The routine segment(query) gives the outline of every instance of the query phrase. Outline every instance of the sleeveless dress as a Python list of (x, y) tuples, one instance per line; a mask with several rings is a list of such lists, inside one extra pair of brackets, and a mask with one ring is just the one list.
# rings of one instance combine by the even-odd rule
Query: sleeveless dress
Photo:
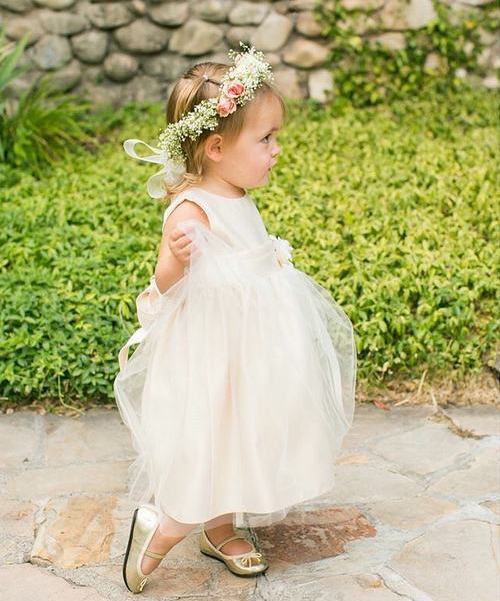
[[(129, 468), (129, 497), (138, 503), (152, 502), (160, 511), (183, 523), (202, 523), (224, 513), (234, 513), (236, 528), (268, 525), (284, 518), (291, 508), (332, 491), (334, 484), (334, 466), (343, 438), (353, 421), (356, 366), (356, 350), (352, 323), (327, 290), (293, 265), (289, 242), (269, 235), (253, 199), (247, 194), (238, 198), (223, 197), (194, 186), (174, 197), (164, 214), (164, 221), (184, 199), (196, 203), (208, 215), (209, 229), (197, 220), (182, 221), (178, 226), (192, 239), (194, 248), (184, 274), (162, 295), (152, 275), (149, 286), (136, 298), (140, 327), (119, 352), (120, 370), (114, 381), (114, 394), (122, 419), (130, 431), (137, 456)], [(129, 359), (129, 347), (139, 344)]]

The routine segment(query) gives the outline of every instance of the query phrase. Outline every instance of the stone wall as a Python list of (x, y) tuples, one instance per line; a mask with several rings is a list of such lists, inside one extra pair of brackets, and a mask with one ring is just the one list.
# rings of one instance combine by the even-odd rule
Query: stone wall
[[(0, 0), (0, 22), (4, 25), (8, 39), (19, 39), (26, 31), (31, 35), (23, 60), (31, 65), (31, 71), (18, 80), (12, 88), (15, 96), (41, 73), (51, 72), (55, 83), (60, 89), (88, 94), (96, 103), (109, 102), (119, 104), (127, 100), (165, 100), (172, 82), (191, 64), (205, 60), (227, 61), (226, 51), (231, 47), (237, 48), (240, 40), (254, 45), (265, 53), (274, 70), (276, 82), (286, 96), (294, 98), (311, 97), (323, 102), (326, 92), (334, 86), (330, 73), (324, 68), (328, 53), (328, 42), (321, 37), (321, 28), (311, 13), (316, 0), (185, 0), (178, 1), (146, 0)], [(405, 29), (422, 27), (435, 15), (431, 0), (342, 0), (347, 9), (376, 9), (362, 34), (367, 40), (377, 39), (395, 49), (404, 42), (402, 33)], [(472, 8), (477, 11), (488, 0), (447, 0), (455, 9)], [(489, 39), (491, 48), (482, 60), (498, 62), (498, 55), (492, 59), (495, 39)]]

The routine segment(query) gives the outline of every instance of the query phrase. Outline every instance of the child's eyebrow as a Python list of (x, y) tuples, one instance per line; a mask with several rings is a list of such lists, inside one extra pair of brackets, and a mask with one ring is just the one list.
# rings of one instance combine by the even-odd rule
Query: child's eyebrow
[(267, 130), (266, 129), (266, 133), (270, 133), (274, 131), (277, 131), (281, 128), (279, 127), (273, 126), (273, 127)]

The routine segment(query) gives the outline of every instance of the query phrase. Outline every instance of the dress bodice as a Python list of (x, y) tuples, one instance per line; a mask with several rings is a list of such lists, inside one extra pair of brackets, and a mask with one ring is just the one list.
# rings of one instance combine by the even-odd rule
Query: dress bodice
[(163, 227), (170, 213), (185, 199), (196, 203), (203, 209), (208, 218), (211, 230), (232, 246), (238, 249), (251, 248), (261, 244), (269, 239), (267, 230), (253, 199), (247, 194), (237, 198), (230, 198), (213, 193), (199, 187), (191, 187), (175, 196), (165, 211), (163, 219)]

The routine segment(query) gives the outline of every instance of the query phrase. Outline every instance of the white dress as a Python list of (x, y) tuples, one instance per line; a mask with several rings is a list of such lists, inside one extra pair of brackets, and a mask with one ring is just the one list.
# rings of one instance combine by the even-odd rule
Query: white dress
[[(210, 229), (191, 219), (194, 250), (182, 277), (162, 295), (153, 279), (137, 300), (138, 315), (141, 326), (120, 351), (120, 371), (114, 381), (115, 398), (122, 418), (130, 430), (137, 456), (130, 468), (129, 497), (138, 503), (153, 502), (157, 508), (180, 522), (201, 523), (225, 513), (234, 513), (236, 527), (267, 525), (284, 518), (292, 507), (332, 491), (334, 483), (334, 463), (343, 439), (353, 421), (356, 365), (356, 350), (352, 323), (328, 291), (292, 264), (289, 242), (269, 235), (254, 201), (248, 194), (239, 198), (222, 197), (195, 186), (174, 197), (165, 212), (163, 221), (184, 198), (199, 205), (208, 217)], [(128, 360), (129, 346), (139, 344)]]

